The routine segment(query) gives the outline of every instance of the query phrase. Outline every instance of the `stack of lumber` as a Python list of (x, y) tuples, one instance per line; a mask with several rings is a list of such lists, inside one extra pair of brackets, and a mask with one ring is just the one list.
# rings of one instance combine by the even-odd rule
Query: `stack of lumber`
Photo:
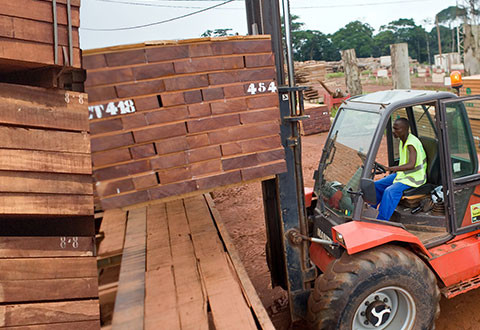
[[(55, 7), (57, 25), (53, 24), (55, 20), (53, 7), (54, 0), (2, 0), (0, 7), (0, 52), (0, 71), (4, 73), (53, 65), (81, 68), (81, 60), (78, 29), (79, 25), (79, 14), (80, 0), (56, 0), (56, 9)], [(57, 37), (57, 47), (55, 43), (55, 33)], [(57, 62), (55, 62), (55, 52), (57, 56)]]
[[(472, 100), (470, 101), (465, 101), (464, 103), (469, 117), (473, 135), (476, 141), (480, 140), (480, 101), (476, 100)], [(479, 95), (480, 93), (480, 75), (475, 75), (463, 78), (463, 86), (460, 90), (460, 96)], [(476, 143), (478, 149), (480, 150), (480, 146)]]
[(307, 86), (308, 88), (304, 93), (305, 100), (313, 100), (319, 98), (318, 87), (319, 82), (326, 80), (326, 62), (320, 61), (307, 61), (305, 62), (295, 62), (295, 82), (302, 86)]
[(97, 270), (94, 250), (93, 194), (88, 119), (87, 95), (79, 93), (0, 83), (0, 289), (2, 304), (0, 308), (0, 326), (51, 329), (99, 329)]
[(263, 179), (285, 171), (284, 153), (279, 136), (279, 119), (278, 96), (276, 92), (274, 60), (269, 36), (239, 37), (207, 38), (169, 42), (149, 43), (85, 51), (83, 60), (87, 73), (86, 89), (89, 94), (92, 154), (96, 192), (104, 210), (182, 195), (209, 191), (217, 187)]
[(38, 237), (0, 236), (0, 288), (2, 303), (0, 307), (0, 326), (14, 329), (58, 329), (87, 330), (100, 329), (96, 261), (94, 255), (94, 237)]
[(308, 135), (315, 134), (329, 131), (331, 124), (330, 115), (329, 110), (327, 105), (323, 104), (312, 104), (308, 102), (304, 104), (305, 114), (311, 117), (301, 122), (302, 126), (302, 135)]
[(87, 95), (80, 93), (6, 84), (0, 84), (0, 215), (45, 216), (93, 216), (93, 192), (91, 177), (92, 170), (90, 150), (87, 102)]
[[(100, 294), (103, 325), (112, 325), (112, 329), (185, 329), (193, 328), (204, 329), (274, 329), (272, 324), (221, 221), (210, 196), (206, 195), (177, 200), (138, 208), (129, 211), (109, 210), (103, 215), (122, 223), (121, 230), (115, 230), (109, 225), (111, 236), (106, 233), (105, 238), (99, 245), (112, 251), (121, 250), (122, 258), (117, 281)], [(113, 241), (109, 241), (109, 237), (114, 237)], [(103, 313), (109, 309), (109, 314)]]

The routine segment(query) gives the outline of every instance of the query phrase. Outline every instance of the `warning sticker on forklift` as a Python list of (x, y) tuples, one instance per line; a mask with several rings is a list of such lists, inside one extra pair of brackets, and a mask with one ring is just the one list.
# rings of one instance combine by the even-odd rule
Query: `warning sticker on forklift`
[(480, 203), (478, 203), (470, 206), (471, 212), (471, 222), (474, 223), (479, 222), (480, 220)]

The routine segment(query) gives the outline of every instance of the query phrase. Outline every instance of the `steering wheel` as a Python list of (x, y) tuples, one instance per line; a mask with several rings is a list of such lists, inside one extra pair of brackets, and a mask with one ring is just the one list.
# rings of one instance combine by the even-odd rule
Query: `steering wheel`
[(374, 162), (374, 164), (373, 171), (375, 175), (384, 174), (388, 173), (387, 172), (386, 168), (382, 165), (376, 162)]

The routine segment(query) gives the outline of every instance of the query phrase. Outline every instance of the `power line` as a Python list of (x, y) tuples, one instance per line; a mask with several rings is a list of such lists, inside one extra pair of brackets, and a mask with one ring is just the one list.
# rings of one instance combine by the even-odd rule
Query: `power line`
[[(205, 9), (205, 7), (189, 6), (176, 5), (172, 5), (153, 3), (138, 2), (134, 2), (115, 0), (96, 0), (98, 1), (110, 3), (115, 3), (129, 5), (145, 6), (152, 7), (172, 8), (193, 9)], [(213, 9), (234, 10), (243, 9), (245, 8), (215, 8)], [(180, 0), (183, 1), (209, 1), (207, 0)], [(162, 1), (166, 1), (171, 2), (174, 0), (160, 0)], [(224, 1), (222, 0), (213, 0), (216, 1)], [(235, 1), (239, 1), (237, 0), (232, 0)]]
[[(378, 2), (368, 3), (356, 4), (334, 5), (312, 6), (296, 7), (292, 7), (292, 9), (305, 9), (324, 8), (329, 8), (350, 7), (354, 7), (373, 6), (378, 5), (397, 4), (412, 3), (419, 2), (423, 2), (434, 1), (432, 0), (407, 0), (405, 1), (392, 1)], [(166, 0), (169, 1), (171, 0)]]
[[(228, 9), (226, 8), (217, 8), (234, 1), (244, 1), (242, 0), (228, 0), (218, 4), (208, 7), (177, 6), (157, 4), (152, 3), (128, 2), (116, 0), (96, 0), (98, 1), (134, 5), (135, 5), (178, 8), (201, 9), (184, 15), (157, 22), (128, 27), (114, 28), (87, 28), (81, 27), (82, 30), (95, 31), (116, 31), (129, 30), (153, 26), (177, 20), (213, 9)], [(308, 6), (302, 7), (292, 7), (292, 9), (304, 9), (327, 8), (355, 7), (370, 6), (394, 4), (398, 4), (433, 1), (434, 0), (406, 0), (402, 1), (396, 0), (395, 1), (377, 2), (359, 4), (339, 5)], [(180, 2), (184, 1), (189, 2), (198, 2), (202, 1), (205, 2), (222, 1), (220, 0), (161, 0), (159, 1), (176, 2)], [(230, 9), (244, 10), (244, 8), (227, 8)]]
[[(435, 1), (433, 0), (407, 0), (401, 1), (398, 0), (394, 1), (378, 2), (355, 4), (327, 5), (313, 6), (291, 7), (293, 9), (319, 9), (352, 7), (356, 7), (373, 6), (394, 4), (415, 3), (420, 2)], [(155, 3), (136, 2), (116, 0), (96, 0), (102, 2), (123, 4), (130, 5), (144, 6), (157, 7), (174, 8), (191, 9), (205, 9), (205, 7), (188, 6), (176, 5), (171, 5)], [(223, 0), (157, 0), (163, 2), (208, 2), (221, 1)], [(232, 10), (244, 10), (244, 8), (215, 8), (213, 9)], [(242, 0), (231, 0), (234, 1), (244, 1)]]
[(228, 0), (210, 7), (209, 7), (193, 12), (166, 20), (140, 25), (135, 26), (118, 28), (106, 29), (80, 28), (84, 30), (95, 31), (115, 31), (128, 30), (146, 27), (157, 25), (169, 22), (190, 16), (221, 6), (234, 1), (236, 0)]

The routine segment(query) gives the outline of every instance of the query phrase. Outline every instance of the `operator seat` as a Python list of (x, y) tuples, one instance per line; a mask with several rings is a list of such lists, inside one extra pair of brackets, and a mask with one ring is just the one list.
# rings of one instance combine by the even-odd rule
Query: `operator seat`
[(435, 138), (422, 136), (418, 138), (421, 142), (425, 151), (427, 159), (427, 179), (426, 183), (418, 187), (414, 188), (409, 188), (403, 192), (403, 196), (409, 196), (426, 194), (430, 194), (432, 190), (436, 187), (441, 184), (440, 168), (438, 148), (438, 140)]

